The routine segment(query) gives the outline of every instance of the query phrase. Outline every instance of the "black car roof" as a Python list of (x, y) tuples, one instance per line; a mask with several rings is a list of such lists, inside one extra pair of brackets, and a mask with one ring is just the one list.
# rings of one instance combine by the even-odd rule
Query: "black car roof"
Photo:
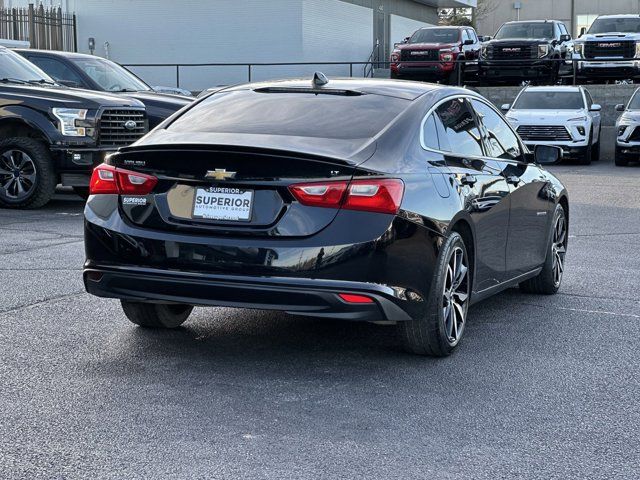
[[(72, 52), (61, 51), (53, 50), (27, 49), (13, 49), (17, 52), (41, 54), (51, 55), (60, 57), (73, 58), (96, 58), (95, 54), (93, 55)], [(99, 58), (103, 57), (98, 57)]]
[[(408, 100), (414, 100), (424, 94), (443, 87), (433, 84), (400, 80), (382, 79), (336, 78), (330, 78), (329, 83), (321, 87), (315, 87), (319, 90), (325, 90), (352, 91), (365, 94), (372, 94), (400, 98)], [(298, 79), (271, 81), (253, 83), (233, 86), (220, 91), (234, 91), (252, 89), (252, 90), (273, 88), (281, 91), (301, 89), (312, 88), (311, 78), (306, 78), (302, 79)]]

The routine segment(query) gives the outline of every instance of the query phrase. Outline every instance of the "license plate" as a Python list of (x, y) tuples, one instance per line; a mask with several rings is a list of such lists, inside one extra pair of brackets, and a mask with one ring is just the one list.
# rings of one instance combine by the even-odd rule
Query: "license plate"
[(253, 191), (231, 188), (209, 187), (211, 188), (197, 188), (195, 196), (193, 210), (193, 218), (229, 221), (250, 221), (251, 217), (253, 202)]

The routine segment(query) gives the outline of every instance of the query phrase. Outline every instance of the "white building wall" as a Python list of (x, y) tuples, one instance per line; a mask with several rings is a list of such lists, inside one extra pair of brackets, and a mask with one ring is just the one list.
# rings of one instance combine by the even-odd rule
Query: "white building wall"
[(392, 44), (401, 42), (405, 38), (409, 36), (420, 28), (433, 25), (407, 18), (395, 15), (390, 15), (390, 43)]
[[(302, 20), (303, 52), (304, 61), (341, 61), (366, 62), (373, 48), (373, 13), (371, 9), (337, 0), (303, 0), (303, 16)], [(312, 67), (306, 68), (307, 72), (319, 69), (329, 75), (349, 76), (349, 65), (325, 66)], [(362, 71), (364, 66), (353, 66), (354, 75)]]
[[(88, 53), (88, 38), (95, 38), (95, 55), (106, 56), (122, 64), (174, 63), (263, 63), (327, 61), (336, 62), (366, 62), (373, 47), (373, 12), (371, 8), (338, 0), (56, 0), (64, 9), (76, 13), (78, 20), (78, 47), (80, 52)], [(212, 67), (180, 67), (180, 87), (198, 90), (211, 86), (247, 82), (247, 66), (216, 66)], [(349, 75), (349, 66), (257, 66), (252, 67), (252, 81), (305, 75), (309, 76), (317, 69), (331, 75)], [(176, 67), (130, 67), (150, 85), (176, 85)], [(401, 16), (390, 15), (391, 42), (400, 40), (424, 24)], [(4, 0), (17, 6), (34, 0)], [(360, 74), (363, 67), (353, 67), (354, 76)]]

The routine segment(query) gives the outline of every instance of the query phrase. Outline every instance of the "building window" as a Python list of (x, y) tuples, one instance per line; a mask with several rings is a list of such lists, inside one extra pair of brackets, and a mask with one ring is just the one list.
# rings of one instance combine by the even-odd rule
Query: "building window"
[(581, 14), (576, 17), (576, 36), (577, 38), (584, 27), (587, 31), (598, 16), (598, 14)]

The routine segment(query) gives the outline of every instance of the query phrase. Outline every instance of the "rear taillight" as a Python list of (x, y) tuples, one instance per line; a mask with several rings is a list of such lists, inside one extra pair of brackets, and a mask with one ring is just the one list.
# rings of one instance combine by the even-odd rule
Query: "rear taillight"
[(338, 208), (392, 214), (397, 214), (401, 203), (404, 191), (404, 183), (398, 179), (372, 179), (370, 180), (354, 180), (349, 184), (343, 181), (335, 182), (323, 182), (303, 184), (296, 184), (289, 187), (292, 194), (302, 205), (330, 208)]
[(138, 195), (148, 195), (153, 189), (159, 180), (154, 176), (122, 169), (106, 164), (101, 164), (94, 169), (90, 182), (90, 194), (115, 194)]

